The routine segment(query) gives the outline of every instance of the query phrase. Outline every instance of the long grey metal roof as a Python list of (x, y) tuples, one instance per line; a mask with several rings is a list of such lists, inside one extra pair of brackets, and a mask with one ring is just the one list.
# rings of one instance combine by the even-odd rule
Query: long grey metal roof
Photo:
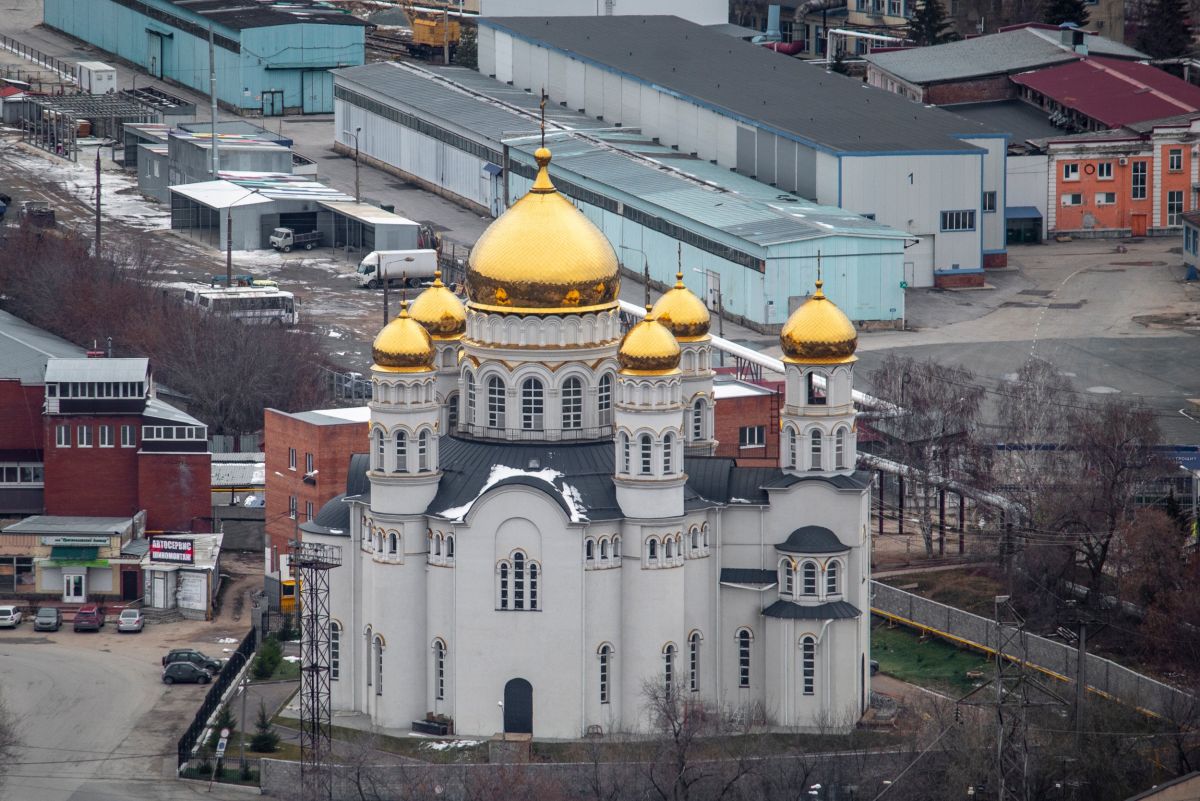
[(168, 423), (192, 426), (203, 426), (204, 423), (181, 410), (155, 397), (149, 399), (143, 412), (143, 416), (148, 420), (161, 421)]
[(52, 358), (73, 358), (81, 356), (85, 353), (84, 349), (35, 326), (28, 322), (5, 311), (0, 311), (0, 380), (17, 380), (26, 385), (41, 385), (44, 381), (48, 361)]
[(951, 105), (943, 107), (956, 114), (982, 123), (1011, 135), (1011, 142), (1018, 143), (1062, 134), (1062, 129), (1055, 127), (1050, 121), (1047, 113), (1022, 100), (1012, 99), (1006, 100)]
[(131, 517), (61, 516), (39, 515), (29, 517), (3, 529), (4, 534), (82, 534), (113, 535), (122, 534), (134, 525)]
[(149, 370), (148, 358), (75, 358), (52, 358), (47, 365), (45, 375), (46, 382), (136, 382), (145, 381)]
[[(1002, 75), (1079, 60), (1082, 56), (1059, 44), (1057, 31), (1023, 28), (939, 45), (865, 55), (864, 60), (897, 77), (912, 84), (926, 84), (960, 80), (991, 75)], [(1086, 43), (1090, 54), (1133, 59), (1143, 59), (1149, 57), (1123, 44), (1097, 36), (1086, 36)]]
[(603, 68), (688, 99), (753, 125), (834, 153), (972, 152), (978, 149), (961, 137), (990, 134), (992, 130), (944, 111), (912, 103), (900, 95), (867, 86), (861, 80), (836, 74), (672, 16), (548, 17), (482, 18), (478, 25), (499, 29), (522, 38), (591, 62)]

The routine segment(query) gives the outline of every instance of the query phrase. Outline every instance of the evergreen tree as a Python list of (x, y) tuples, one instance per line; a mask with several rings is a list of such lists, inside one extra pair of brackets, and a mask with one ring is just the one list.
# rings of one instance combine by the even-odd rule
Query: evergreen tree
[(1086, 24), (1089, 16), (1085, 0), (1045, 0), (1042, 9), (1043, 22), (1053, 25), (1060, 25), (1064, 23), (1074, 23), (1082, 27)]
[(460, 39), (454, 54), (453, 60), (457, 65), (473, 69), (477, 69), (477, 34), (475, 25), (462, 24)]
[(279, 734), (275, 732), (264, 701), (260, 700), (259, 709), (255, 725), (256, 732), (251, 739), (250, 750), (260, 753), (271, 753), (277, 750), (280, 739)]
[(1189, 21), (1189, 12), (1184, 0), (1150, 0), (1143, 15), (1136, 43), (1137, 48), (1154, 58), (1174, 58), (1189, 54), (1194, 49), (1193, 34)]
[(216, 749), (220, 736), (221, 729), (228, 729), (232, 732), (237, 726), (237, 721), (228, 705), (224, 705), (219, 712), (207, 743), (210, 749)]
[(917, 8), (909, 25), (908, 37), (919, 46), (926, 46), (938, 44), (951, 40), (952, 36), (949, 30), (951, 24), (946, 18), (946, 12), (941, 0), (924, 0)]

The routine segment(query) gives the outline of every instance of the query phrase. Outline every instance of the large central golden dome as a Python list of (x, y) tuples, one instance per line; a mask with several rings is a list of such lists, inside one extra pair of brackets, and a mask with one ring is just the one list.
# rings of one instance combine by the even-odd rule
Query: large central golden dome
[(481, 311), (511, 313), (554, 314), (593, 312), (616, 308), (619, 285), (619, 264), (613, 248), (602, 232), (554, 188), (548, 174), (551, 152), (543, 147), (534, 152), (539, 170), (531, 190), (487, 228), (471, 252), (466, 284), (470, 308)]

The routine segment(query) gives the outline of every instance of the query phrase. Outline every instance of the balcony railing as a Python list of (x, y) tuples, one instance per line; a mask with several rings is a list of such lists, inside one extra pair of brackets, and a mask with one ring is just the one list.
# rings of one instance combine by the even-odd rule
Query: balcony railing
[(532, 429), (482, 426), (459, 424), (458, 433), (478, 438), (509, 441), (550, 442), (589, 441), (613, 438), (613, 425), (576, 428), (551, 428)]

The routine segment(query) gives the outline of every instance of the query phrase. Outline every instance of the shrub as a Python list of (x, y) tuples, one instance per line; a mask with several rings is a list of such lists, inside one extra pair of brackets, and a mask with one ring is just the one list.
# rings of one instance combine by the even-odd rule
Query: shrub
[(274, 673), (282, 660), (282, 650), (280, 642), (272, 636), (265, 639), (252, 665), (252, 673), (255, 678), (261, 680), (270, 678)]
[(256, 732), (251, 741), (250, 750), (260, 753), (271, 753), (277, 750), (280, 739), (279, 734), (275, 732), (264, 701), (260, 700), (259, 710), (255, 725)]

